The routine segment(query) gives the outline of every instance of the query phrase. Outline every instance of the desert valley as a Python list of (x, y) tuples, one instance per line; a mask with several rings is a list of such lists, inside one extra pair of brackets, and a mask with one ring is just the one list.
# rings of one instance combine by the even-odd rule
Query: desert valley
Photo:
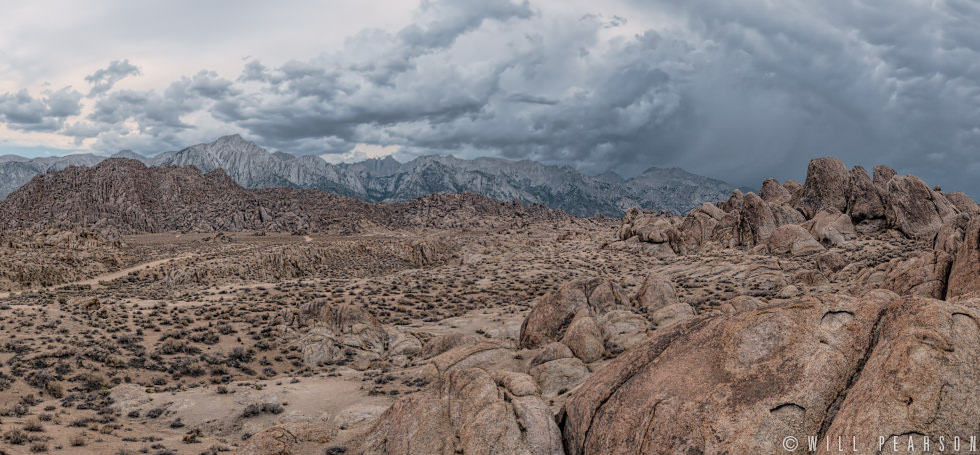
[(885, 167), (847, 169), (839, 159), (813, 159), (804, 182), (766, 180), (757, 192), (734, 191), (728, 200), (705, 203), (685, 214), (630, 209), (622, 218), (580, 218), (539, 205), (502, 202), (474, 194), (433, 194), (405, 202), (371, 203), (314, 190), (242, 188), (220, 169), (205, 174), (192, 167), (149, 167), (137, 160), (119, 159), (37, 175), (0, 203), (0, 444), (4, 453), (297, 454), (417, 454), (808, 453), (805, 445), (784, 451), (784, 439), (855, 437), (873, 454), (879, 438), (921, 451), (923, 436), (967, 439), (977, 432), (980, 338), (980, 206), (963, 193), (947, 192)]

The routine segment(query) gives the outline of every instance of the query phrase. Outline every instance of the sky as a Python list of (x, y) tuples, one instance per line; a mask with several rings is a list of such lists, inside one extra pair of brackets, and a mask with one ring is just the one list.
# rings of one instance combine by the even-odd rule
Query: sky
[(980, 3), (966, 0), (604, 0), (471, 0), (169, 1), (44, 1), (5, 3), (0, 24), (0, 152), (33, 156), (85, 152), (108, 154), (127, 148), (149, 156), (237, 133), (271, 150), (320, 155), (334, 162), (392, 155), (401, 160), (432, 153), (463, 157), (490, 156), (567, 164), (591, 175), (611, 170), (630, 178), (650, 166), (678, 168), (755, 188), (765, 177), (803, 179), (810, 158), (835, 155), (851, 166), (884, 164), (942, 186), (980, 197), (980, 100)]

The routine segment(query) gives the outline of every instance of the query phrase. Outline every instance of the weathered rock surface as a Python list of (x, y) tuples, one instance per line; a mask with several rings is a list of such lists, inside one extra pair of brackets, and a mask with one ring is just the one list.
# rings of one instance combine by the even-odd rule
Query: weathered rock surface
[(842, 161), (836, 158), (818, 158), (810, 161), (807, 171), (807, 176), (799, 202), (799, 206), (802, 212), (809, 218), (821, 210), (834, 208), (841, 212), (847, 211), (848, 191), (850, 187), (850, 176), (846, 167)]
[(437, 379), (452, 371), (464, 370), (472, 368), (478, 368), (489, 370), (526, 371), (522, 362), (515, 358), (515, 346), (511, 342), (504, 340), (489, 340), (475, 344), (458, 346), (432, 358), (424, 365), (420, 373), (422, 377), (432, 380)]
[(819, 434), (828, 412), (847, 390), (853, 373), (860, 370), (867, 352), (872, 348), (881, 312), (896, 295), (881, 292), (858, 300), (850, 297), (805, 298), (786, 306), (736, 313), (726, 317), (701, 317), (688, 320), (656, 334), (591, 376), (567, 401), (560, 417), (566, 452), (572, 455), (638, 453), (774, 453), (785, 435)]
[(586, 380), (591, 372), (579, 358), (571, 357), (549, 361), (531, 368), (529, 373), (534, 378), (540, 389), (543, 396), (547, 397), (556, 395), (570, 391)]
[(855, 238), (856, 234), (855, 228), (849, 216), (833, 208), (825, 210), (821, 210), (802, 226), (808, 230), (816, 240), (825, 245), (837, 246)]
[(422, 359), (428, 359), (457, 347), (476, 344), (480, 341), (477, 337), (456, 332), (445, 334), (434, 337), (426, 342), (423, 346), (419, 356)]
[(577, 357), (588, 363), (594, 362), (601, 359), (605, 351), (604, 334), (600, 331), (597, 321), (587, 309), (584, 309), (579, 312), (568, 326), (560, 340), (564, 344), (569, 347), (573, 354)]
[(966, 238), (966, 231), (971, 220), (971, 215), (967, 213), (961, 213), (947, 219), (940, 228), (933, 243), (933, 249), (946, 252), (951, 255), (956, 255)]
[(925, 296), (943, 300), (947, 292), (947, 281), (953, 260), (951, 255), (941, 251), (930, 250), (922, 252), (909, 258), (896, 258), (873, 269), (868, 269), (861, 272), (856, 279), (855, 293), (859, 293), (871, 289), (884, 289), (895, 292), (900, 295), (917, 296)]
[(890, 180), (897, 175), (896, 171), (885, 165), (878, 165), (873, 168), (873, 183), (886, 200), (887, 193), (887, 185)]
[(885, 218), (885, 208), (880, 194), (866, 170), (860, 166), (856, 166), (850, 171), (849, 181), (850, 187), (847, 208), (846, 212), (852, 219), (856, 223), (866, 220)]
[(323, 363), (356, 362), (363, 366), (365, 362), (382, 358), (389, 354), (389, 333), (380, 323), (363, 308), (350, 305), (333, 305), (324, 300), (318, 300), (305, 304), (297, 310), (287, 309), (282, 311), (276, 322), (283, 337), (299, 347), (306, 365), (315, 365)]
[[(975, 373), (980, 357), (980, 315), (975, 302), (966, 302), (962, 305), (914, 297), (892, 302), (886, 310), (872, 339), (873, 346), (863, 367), (852, 373), (852, 384), (841, 398), (838, 412), (824, 416), (822, 433), (829, 435), (853, 435), (861, 444), (859, 451), (865, 453), (877, 453), (879, 437), (885, 437), (885, 451), (891, 451), (893, 443), (906, 451), (911, 438), (916, 449), (909, 453), (929, 453), (938, 449), (936, 438), (944, 435), (951, 442), (952, 437), (962, 435), (968, 440), (976, 430), (975, 417), (980, 407), (980, 397), (974, 392), (980, 385), (980, 376)], [(928, 451), (923, 451), (923, 435), (930, 435), (934, 446)], [(827, 453), (823, 447), (819, 453)]]
[(950, 271), (946, 298), (950, 301), (970, 297), (980, 297), (980, 216), (971, 217), (964, 230), (962, 242), (957, 250)]
[(467, 369), (452, 372), (426, 390), (398, 401), (389, 408), (361, 438), (351, 445), (352, 453), (368, 455), (435, 455), (473, 454), (560, 455), (564, 453), (558, 428), (547, 405), (536, 395), (538, 391), (534, 380), (527, 375), (502, 372), (489, 372), (479, 369)]
[(970, 214), (980, 214), (980, 206), (971, 198), (967, 195), (961, 192), (951, 192), (945, 195), (946, 199), (950, 201), (960, 212)]
[(651, 313), (659, 309), (679, 302), (676, 291), (672, 283), (667, 278), (660, 274), (656, 273), (650, 273), (644, 280), (636, 295), (631, 300), (632, 306), (642, 312)]
[[(600, 315), (596, 319), (604, 338), (605, 351), (613, 355), (617, 355), (624, 350), (628, 349), (642, 341), (650, 328), (650, 321), (639, 314), (624, 310), (613, 310)], [(690, 313), (693, 315), (693, 308)]]
[(745, 195), (743, 204), (740, 215), (739, 231), (739, 244), (744, 246), (749, 247), (765, 243), (768, 238), (773, 234), (777, 226), (776, 219), (767, 203), (761, 198), (752, 192)]
[(785, 225), (776, 229), (773, 234), (768, 240), (768, 248), (771, 253), (776, 254), (790, 254), (794, 256), (803, 256), (824, 251), (824, 247), (805, 229), (798, 225)]
[(919, 239), (929, 239), (937, 233), (943, 224), (944, 217), (955, 215), (955, 208), (938, 193), (933, 192), (926, 183), (914, 176), (895, 176), (888, 180), (887, 187), (887, 198), (886, 217), (890, 225), (911, 237)]
[(318, 453), (320, 448), (331, 441), (336, 434), (335, 430), (322, 424), (306, 422), (291, 422), (267, 428), (249, 438), (235, 454), (240, 455), (291, 455), (301, 453), (312, 453), (315, 449)]
[(793, 195), (782, 185), (776, 179), (765, 179), (758, 195), (769, 204), (776, 204), (789, 203), (792, 199)]
[(629, 301), (623, 290), (612, 281), (595, 278), (588, 280), (572, 282), (542, 296), (534, 306), (523, 323), (520, 335), (520, 347), (525, 348), (535, 348), (551, 342), (561, 340), (577, 315), (583, 311), (590, 315), (597, 315), (613, 309), (625, 309), (629, 307)]

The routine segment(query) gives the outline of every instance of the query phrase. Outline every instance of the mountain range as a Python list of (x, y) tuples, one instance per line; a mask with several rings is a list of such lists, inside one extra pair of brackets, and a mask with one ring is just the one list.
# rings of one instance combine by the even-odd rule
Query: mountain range
[[(210, 142), (147, 157), (128, 151), (119, 152), (111, 157), (138, 160), (149, 166), (193, 166), (205, 173), (222, 168), (235, 182), (248, 189), (281, 187), (299, 189), (317, 189), (370, 202), (403, 202), (434, 193), (457, 193), (470, 192), (503, 201), (516, 200), (525, 204), (540, 204), (581, 217), (601, 215), (620, 217), (629, 207), (685, 213), (706, 201), (725, 200), (735, 187), (727, 183), (690, 173), (678, 168), (651, 168), (634, 178), (624, 179), (611, 172), (592, 177), (567, 166), (548, 165), (528, 160), (516, 161), (494, 158), (460, 159), (452, 156), (428, 155), (403, 163), (389, 157), (352, 163), (332, 164), (315, 155), (295, 156), (282, 152), (271, 152), (237, 135), (229, 135)], [(107, 157), (90, 154), (77, 154), (68, 156), (31, 159), (10, 155), (0, 156), (0, 198), (4, 198), (36, 175), (73, 166), (95, 166)]]
[(372, 203), (313, 189), (270, 188), (246, 189), (234, 182), (222, 168), (203, 173), (194, 167), (148, 166), (134, 159), (116, 158), (105, 160), (91, 167), (75, 166), (37, 176), (0, 202), (0, 230), (63, 228), (78, 227), (109, 230), (123, 234), (155, 233), (168, 231), (201, 232), (223, 231), (324, 232), (346, 234), (385, 229), (416, 228), (479, 228), (520, 227), (534, 221), (565, 221), (571, 219), (568, 215), (539, 204), (525, 205), (514, 202), (503, 202), (472, 193), (450, 194), (432, 194), (401, 203)]

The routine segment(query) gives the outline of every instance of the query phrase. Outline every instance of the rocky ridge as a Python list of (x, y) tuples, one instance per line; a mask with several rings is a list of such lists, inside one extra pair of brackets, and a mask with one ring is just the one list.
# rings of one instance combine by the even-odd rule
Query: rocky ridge
[[(978, 294), (980, 223), (973, 200), (931, 189), (915, 177), (890, 175), (888, 168), (876, 169), (876, 181), (859, 168), (848, 172), (838, 160), (820, 158), (811, 163), (806, 184), (766, 182), (760, 195), (735, 193), (727, 202), (702, 206), (683, 217), (631, 211), (608, 247), (683, 261), (687, 257), (721, 251), (766, 263), (771, 257), (777, 275), (783, 261), (811, 263), (814, 270), (781, 276), (788, 282), (775, 298), (734, 297), (716, 306), (694, 305), (679, 298), (675, 282), (654, 271), (631, 296), (615, 280), (598, 279), (570, 282), (540, 297), (523, 321), (519, 335), (509, 341), (464, 342), (423, 363), (435, 381), (425, 392), (399, 400), (374, 422), (337, 446), (357, 454), (486, 453), (571, 454), (668, 453), (781, 453), (784, 438), (856, 436), (862, 450), (874, 451), (880, 434), (888, 445), (922, 447), (922, 437), (968, 438), (974, 429), (972, 416), (980, 407), (973, 391), (980, 383), (974, 371), (980, 342), (980, 302)], [(871, 270), (849, 270), (848, 260), (864, 243), (897, 237), (914, 249)], [(794, 284), (840, 290), (802, 296)], [(809, 453), (803, 444), (787, 453)], [(816, 453), (830, 453), (820, 444)]]
[(186, 231), (203, 232), (257, 230), (300, 233), (321, 232), (354, 233), (378, 227), (391, 229), (410, 228), (443, 228), (522, 225), (535, 221), (569, 219), (567, 215), (539, 205), (526, 206), (516, 202), (504, 203), (473, 194), (436, 194), (399, 204), (373, 204), (316, 190), (297, 190), (281, 188), (250, 190), (241, 187), (220, 169), (203, 174), (193, 167), (146, 166), (132, 159), (108, 159), (91, 168), (73, 167), (37, 176), (0, 203), (0, 227), (7, 229), (27, 229), (56, 226), (114, 229), (122, 234)]
[[(281, 152), (272, 153), (238, 135), (231, 135), (176, 151), (165, 152), (147, 158), (130, 152), (120, 152), (112, 157), (136, 159), (150, 166), (193, 166), (206, 173), (220, 168), (239, 184), (248, 189), (277, 188), (317, 189), (370, 202), (403, 202), (437, 193), (472, 193), (503, 201), (517, 200), (524, 204), (540, 204), (578, 216), (589, 217), (601, 214), (618, 217), (632, 205), (654, 210), (672, 210), (681, 214), (703, 202), (724, 197), (734, 187), (726, 183), (689, 173), (678, 168), (651, 168), (635, 178), (625, 180), (613, 173), (590, 177), (568, 166), (551, 166), (527, 160), (515, 161), (494, 158), (460, 159), (450, 156), (423, 156), (403, 164), (390, 157), (353, 163), (330, 164), (317, 156), (295, 156)], [(38, 174), (66, 168), (70, 165), (93, 166), (105, 158), (93, 155), (71, 155), (64, 157), (27, 160), (19, 157), (0, 158), (0, 198), (6, 196)]]

